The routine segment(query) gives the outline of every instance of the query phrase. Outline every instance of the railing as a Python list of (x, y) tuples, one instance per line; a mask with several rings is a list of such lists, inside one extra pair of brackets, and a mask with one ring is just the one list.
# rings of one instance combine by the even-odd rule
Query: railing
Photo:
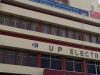
[(67, 11), (78, 14), (86, 16), (89, 16), (89, 12), (85, 10), (73, 7), (65, 4), (56, 2), (53, 0), (28, 0), (31, 1), (35, 2), (46, 5), (57, 8)]

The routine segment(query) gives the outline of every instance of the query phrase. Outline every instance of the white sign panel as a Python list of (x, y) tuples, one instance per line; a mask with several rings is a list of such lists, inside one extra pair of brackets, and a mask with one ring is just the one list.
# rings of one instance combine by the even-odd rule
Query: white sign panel
[(91, 59), (100, 60), (100, 52), (94, 51), (83, 49), (71, 47), (65, 46), (54, 44), (42, 42), (30, 40), (24, 39), (13, 37), (2, 35), (0, 35), (0, 41), (1, 39), (0, 45), (3, 46), (13, 47), (25, 49), (30, 50), (39, 51), (52, 53), (64, 55), (76, 57), (86, 58)]
[(42, 42), (34, 41), (33, 42), (32, 46), (34, 50), (39, 50), (40, 51), (53, 53), (65, 55), (70, 56), (78, 57), (91, 59), (100, 60), (100, 52), (88, 50), (82, 49), (71, 47), (59, 45), (46, 43)]

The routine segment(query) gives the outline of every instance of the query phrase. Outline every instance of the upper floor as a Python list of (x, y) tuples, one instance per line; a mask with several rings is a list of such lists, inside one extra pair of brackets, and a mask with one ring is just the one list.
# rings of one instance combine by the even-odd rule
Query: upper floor
[[(47, 39), (57, 40), (65, 42), (68, 42), (80, 45), (83, 45), (91, 47), (100, 48), (99, 46), (100, 42), (100, 28), (98, 27), (87, 24), (82, 23), (74, 21), (67, 19), (62, 18), (47, 14), (42, 13), (35, 11), (29, 10), (22, 8), (21, 8), (14, 6), (2, 3), (1, 4), (0, 12), (3, 13), (0, 16), (0, 30), (7, 31), (11, 32), (18, 33), (40, 37)], [(27, 31), (22, 29), (32, 30), (31, 31)], [(17, 28), (12, 28), (12, 27), (16, 27)], [(8, 27), (9, 26), (11, 27)], [(18, 29), (19, 28), (21, 29)], [(45, 33), (47, 34), (44, 34)]]
[[(100, 24), (99, 20), (98, 20), (100, 17), (100, 16), (97, 11), (96, 13), (92, 10), (84, 10), (73, 6), (73, 8), (70, 4), (70, 7), (68, 3), (72, 1), (69, 1), (65, 0), (65, 1), (63, 0), (62, 4), (61, 1), (62, 0), (55, 0), (57, 1), (51, 0), (12, 0), (14, 1), (10, 0), (2, 0), (1, 2), (5, 3), (19, 7), (24, 8), (30, 10), (41, 12), (47, 14), (59, 17), (72, 20), (79, 22), (84, 22), (84, 23), (96, 26), (100, 26)], [(98, 19), (94, 19), (94, 18), (98, 18)], [(90, 12), (92, 11), (93, 13)], [(73, 1), (72, 3), (74, 3)], [(68, 4), (65, 4), (66, 3)]]

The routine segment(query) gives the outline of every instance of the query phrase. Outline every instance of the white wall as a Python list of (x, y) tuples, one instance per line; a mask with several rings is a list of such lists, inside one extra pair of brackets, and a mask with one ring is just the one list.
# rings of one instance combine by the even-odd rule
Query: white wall
[(98, 0), (70, 0), (70, 5), (76, 7), (81, 8), (87, 10), (91, 10), (91, 6), (93, 5), (95, 11), (96, 11), (100, 10), (98, 8), (98, 2), (99, 4)]
[(12, 73), (19, 74), (32, 75), (43, 75), (44, 68), (43, 70), (43, 68), (29, 67), (17, 65), (13, 65), (5, 64), (0, 64), (0, 72), (7, 73)]

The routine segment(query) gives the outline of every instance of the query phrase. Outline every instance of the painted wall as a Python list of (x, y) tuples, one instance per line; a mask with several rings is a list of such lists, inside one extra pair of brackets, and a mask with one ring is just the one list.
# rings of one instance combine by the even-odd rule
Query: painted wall
[[(98, 3), (98, 0), (70, 0), (70, 5), (76, 7), (87, 10), (92, 10), (93, 7), (94, 10), (97, 11), (99, 10), (98, 5), (99, 1)], [(91, 8), (91, 7), (92, 7), (92, 8)]]
[(2, 64), (0, 64), (0, 72), (5, 73), (11, 73), (20, 74), (33, 75), (43, 75), (43, 73), (44, 69), (42, 68), (29, 67), (16, 65)]

